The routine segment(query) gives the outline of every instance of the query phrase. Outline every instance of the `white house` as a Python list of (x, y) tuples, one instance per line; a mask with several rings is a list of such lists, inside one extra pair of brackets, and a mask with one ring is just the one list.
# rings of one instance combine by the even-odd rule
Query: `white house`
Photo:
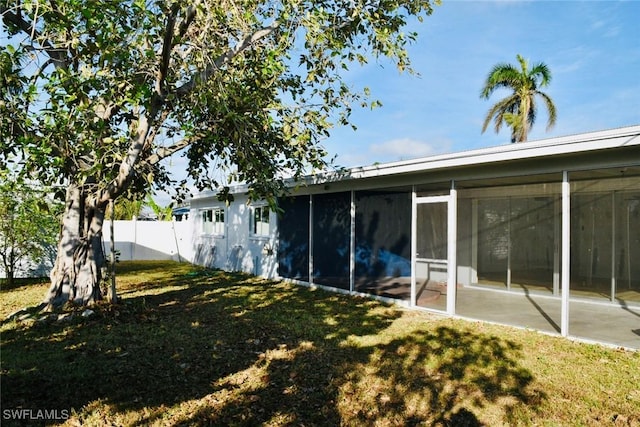
[(292, 186), (292, 193), (278, 201), (285, 213), (278, 215), (264, 203), (247, 203), (245, 186), (233, 188), (235, 201), (228, 206), (218, 201), (214, 192), (204, 192), (191, 199), (192, 238), (195, 263), (228, 270), (240, 270), (270, 278), (280, 278), (339, 291), (385, 299), (414, 308), (439, 312), (447, 315), (498, 322), (627, 347), (640, 348), (640, 125), (616, 129), (350, 169), (345, 172), (308, 177), (304, 185)]

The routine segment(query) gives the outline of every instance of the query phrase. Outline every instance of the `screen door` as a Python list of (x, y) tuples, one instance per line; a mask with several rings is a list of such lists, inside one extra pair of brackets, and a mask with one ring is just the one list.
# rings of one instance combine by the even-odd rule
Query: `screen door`
[(418, 199), (416, 207), (416, 255), (414, 259), (414, 268), (416, 281), (415, 285), (415, 302), (416, 306), (442, 311), (447, 311), (448, 254), (448, 205), (447, 198), (439, 197), (426, 197)]

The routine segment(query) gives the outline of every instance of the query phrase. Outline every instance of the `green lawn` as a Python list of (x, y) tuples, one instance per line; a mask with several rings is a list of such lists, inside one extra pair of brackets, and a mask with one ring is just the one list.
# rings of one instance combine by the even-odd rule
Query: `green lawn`
[[(41, 319), (43, 314), (18, 321), (4, 321), (1, 332), (1, 382), (2, 425), (20, 424), (8, 419), (9, 410), (18, 408), (57, 412), (63, 418), (68, 413), (67, 425), (231, 425), (304, 426), (505, 425), (640, 425), (640, 353), (584, 344), (520, 329), (450, 319), (422, 312), (407, 310), (359, 298), (170, 262), (119, 263), (118, 287), (122, 301), (117, 305), (94, 306), (95, 315), (84, 318), (79, 310), (63, 320)], [(25, 306), (37, 304), (43, 298), (47, 284), (32, 284), (1, 291), (1, 318)]]

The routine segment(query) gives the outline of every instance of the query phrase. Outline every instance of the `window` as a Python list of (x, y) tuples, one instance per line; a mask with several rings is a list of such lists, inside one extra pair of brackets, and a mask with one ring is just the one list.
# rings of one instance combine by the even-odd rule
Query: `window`
[(269, 236), (269, 206), (257, 206), (252, 208), (252, 222), (251, 227), (252, 235), (257, 236)]
[(224, 235), (224, 209), (220, 208), (213, 208), (215, 209), (202, 210), (202, 232), (204, 233), (218, 235)]

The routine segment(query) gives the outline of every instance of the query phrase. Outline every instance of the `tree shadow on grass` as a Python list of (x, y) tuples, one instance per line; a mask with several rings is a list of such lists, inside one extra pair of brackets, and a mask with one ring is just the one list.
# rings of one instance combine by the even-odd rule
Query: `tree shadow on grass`
[(544, 396), (529, 390), (532, 375), (517, 364), (520, 350), (513, 344), (500, 338), (461, 332), (448, 327), (429, 328), (385, 342), (354, 344), (354, 337), (376, 337), (401, 316), (401, 312), (373, 301), (290, 285), (260, 281), (241, 275), (199, 273), (177, 280), (175, 275), (162, 283), (183, 284), (182, 288), (124, 299), (119, 305), (97, 307), (96, 314), (86, 319), (77, 316), (68, 321), (40, 322), (5, 330), (2, 335), (2, 408), (73, 409), (77, 420), (89, 423), (102, 421), (125, 425), (169, 424), (208, 425), (253, 425), (268, 423), (275, 425), (323, 425), (387, 423), (445, 425), (456, 419), (473, 420), (473, 408), (461, 406), (470, 402), (478, 407), (507, 398), (506, 413), (521, 404), (535, 407)]
[(353, 407), (348, 424), (367, 425), (383, 419), (394, 425), (401, 419), (403, 425), (481, 425), (473, 413), (473, 409), (498, 404), (504, 412), (504, 419), (499, 423), (519, 424), (528, 420), (517, 419), (517, 415), (525, 406), (529, 407), (530, 414), (535, 414), (535, 409), (546, 397), (544, 393), (533, 389), (531, 385), (533, 378), (530, 372), (519, 365), (520, 348), (512, 342), (497, 337), (463, 331), (447, 326), (439, 326), (433, 329), (417, 331), (370, 350), (363, 364), (344, 363), (340, 375), (342, 414), (348, 414), (348, 408)]

